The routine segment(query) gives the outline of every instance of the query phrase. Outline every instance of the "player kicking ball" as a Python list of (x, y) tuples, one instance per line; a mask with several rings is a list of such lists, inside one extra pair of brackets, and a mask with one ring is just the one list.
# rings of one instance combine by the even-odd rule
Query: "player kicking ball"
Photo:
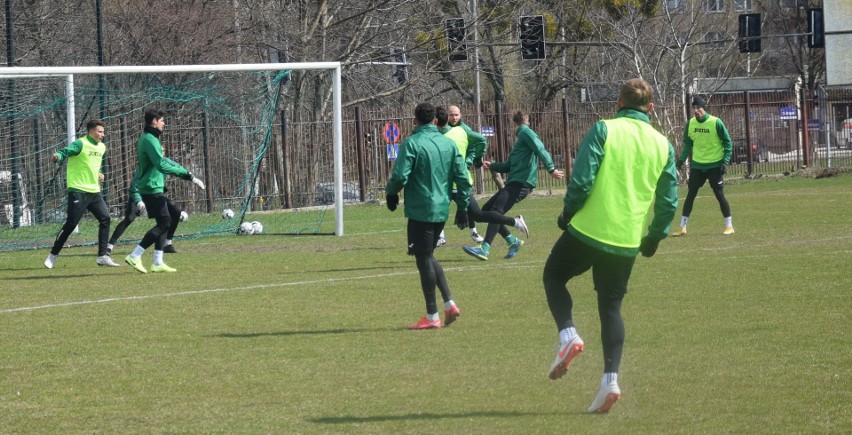
[(149, 219), (156, 219), (156, 225), (147, 232), (131, 254), (125, 257), (125, 262), (141, 273), (148, 273), (141, 261), (141, 257), (147, 248), (154, 244), (154, 251), (151, 272), (176, 272), (177, 270), (167, 265), (163, 260), (166, 237), (172, 224), (172, 216), (180, 216), (180, 210), (165, 194), (165, 175), (169, 174), (192, 182), (200, 189), (205, 190), (205, 184), (180, 165), (164, 157), (159, 139), (165, 125), (164, 117), (161, 112), (153, 110), (144, 113), (145, 125), (144, 131), (137, 143), (138, 163), (132, 186), (139, 192)]

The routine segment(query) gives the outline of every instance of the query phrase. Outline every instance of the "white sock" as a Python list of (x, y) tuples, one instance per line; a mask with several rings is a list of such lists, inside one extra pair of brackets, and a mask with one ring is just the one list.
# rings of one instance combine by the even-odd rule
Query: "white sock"
[(445, 239), (445, 233), (442, 229), (442, 231), (439, 236), (439, 238), (443, 239), (444, 237)]
[(471, 234), (478, 234), (477, 228), (475, 227), (474, 227), (470, 229)]
[(427, 316), (426, 316), (429, 321), (435, 321), (439, 319), (439, 315), (437, 312), (433, 314), (428, 314), (427, 312)]
[(49, 258), (51, 262), (55, 262), (55, 261), (57, 257), (57, 255), (49, 254), (48, 258)]
[(145, 249), (138, 245), (137, 246), (130, 255), (131, 257), (135, 259), (139, 259), (143, 254), (145, 250)]
[(452, 300), (450, 300), (444, 303), (444, 309), (447, 310), (454, 306), (455, 306), (455, 302)]
[(107, 249), (110, 250), (112, 250), (114, 247), (114, 245), (110, 243), (107, 244)]
[(602, 378), (601, 385), (604, 386), (614, 383), (617, 384), (617, 373), (605, 373)]
[(161, 250), (156, 250), (155, 248), (153, 256), (153, 263), (154, 265), (158, 265), (162, 264), (163, 260), (163, 251)]
[(732, 216), (730, 216), (724, 218), (724, 222), (726, 227), (732, 227)]
[(687, 226), (688, 216), (682, 216), (681, 219), (680, 227), (683, 228), (684, 228)]
[(172, 241), (171, 239), (167, 239), (164, 246), (172, 245)]
[(564, 329), (559, 332), (560, 341), (562, 345), (567, 343), (577, 335), (575, 327), (570, 327)]

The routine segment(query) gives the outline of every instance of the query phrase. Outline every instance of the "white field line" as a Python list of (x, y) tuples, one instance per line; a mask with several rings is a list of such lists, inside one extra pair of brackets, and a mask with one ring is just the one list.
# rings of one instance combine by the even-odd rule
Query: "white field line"
[[(46, 309), (117, 302), (199, 295), (201, 294), (257, 290), (271, 288), (353, 281), (368, 279), (386, 278), (395, 276), (414, 275), (418, 273), (416, 267), (411, 270), (380, 274), (342, 278), (333, 278), (316, 280), (262, 284), (247, 286), (205, 289), (191, 291), (148, 295), (143, 295), (105, 298), (94, 300), (72, 301), (34, 306), (0, 309), (0, 314), (41, 310)], [(515, 263), (508, 263), (504, 265), (498, 265), (488, 269), (512, 269), (538, 267), (543, 267), (543, 261)], [(444, 268), (445, 272), (480, 270), (485, 267), (464, 266), (464, 267)]]

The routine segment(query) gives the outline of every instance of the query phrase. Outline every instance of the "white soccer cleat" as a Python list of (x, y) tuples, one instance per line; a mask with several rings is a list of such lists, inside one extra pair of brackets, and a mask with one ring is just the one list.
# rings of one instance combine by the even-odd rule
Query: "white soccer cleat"
[(610, 409), (621, 397), (621, 392), (616, 382), (614, 382), (601, 386), (591, 406), (587, 410), (588, 413), (607, 413)]
[(119, 267), (120, 265), (112, 260), (112, 259), (109, 255), (105, 255), (103, 256), (99, 256), (97, 259), (97, 264), (98, 266)]
[(54, 267), (56, 256), (50, 253), (43, 263), (46, 268), (51, 269)]
[(439, 238), (436, 244), (436, 247), (440, 247), (446, 245), (447, 243), (447, 239), (443, 237), (442, 237), (440, 238)]
[(553, 380), (561, 378), (566, 372), (572, 360), (584, 351), (584, 343), (578, 334), (566, 343), (561, 345), (558, 351), (556, 358), (549, 371), (549, 378)]
[(524, 233), (526, 239), (530, 238), (529, 237), (529, 230), (526, 223), (524, 218), (522, 215), (518, 215), (515, 219), (515, 223), (514, 227)]
[(480, 244), (484, 241), (484, 237), (481, 236), (475, 228), (471, 229), (470, 234), (472, 239), (476, 244)]

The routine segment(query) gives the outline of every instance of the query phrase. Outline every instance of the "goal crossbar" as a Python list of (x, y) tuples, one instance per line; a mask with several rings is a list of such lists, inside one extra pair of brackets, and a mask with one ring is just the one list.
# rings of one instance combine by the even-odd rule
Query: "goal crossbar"
[(333, 72), (332, 94), (333, 102), (333, 144), (335, 216), (335, 235), (340, 236), (344, 235), (343, 218), (343, 170), (342, 127), (341, 66), (340, 62), (306, 62), (300, 63), (227, 64), (203, 65), (154, 65), (132, 66), (85, 66), (63, 67), (0, 67), (0, 78), (19, 78), (36, 75), (42, 75), (107, 74), (164, 73), (242, 72), (247, 71), (315, 70), (329, 70)]

